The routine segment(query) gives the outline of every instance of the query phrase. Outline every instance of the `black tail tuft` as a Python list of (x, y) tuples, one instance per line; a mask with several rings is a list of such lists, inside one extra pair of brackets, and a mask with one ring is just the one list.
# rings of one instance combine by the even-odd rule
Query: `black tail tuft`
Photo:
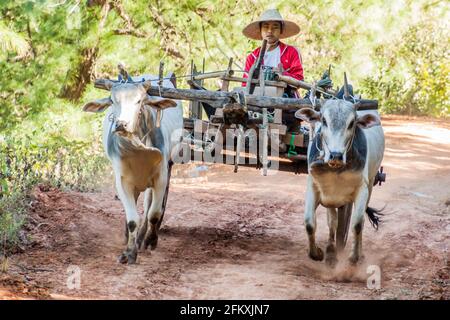
[(367, 207), (366, 212), (368, 216), (369, 220), (371, 224), (374, 229), (378, 230), (378, 226), (382, 221), (379, 217), (385, 215), (381, 212), (385, 209), (378, 210), (370, 207)]

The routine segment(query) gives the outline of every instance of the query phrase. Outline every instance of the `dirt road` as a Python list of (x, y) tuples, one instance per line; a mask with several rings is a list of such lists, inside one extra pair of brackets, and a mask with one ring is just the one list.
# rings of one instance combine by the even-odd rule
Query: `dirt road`
[[(0, 298), (143, 299), (415, 299), (450, 299), (449, 279), (450, 209), (450, 123), (387, 117), (382, 121), (387, 137), (384, 167), (387, 174), (387, 183), (374, 189), (371, 206), (378, 208), (386, 207), (384, 221), (377, 232), (366, 222), (363, 238), (364, 263), (351, 269), (346, 262), (347, 251), (335, 269), (327, 268), (324, 263), (311, 261), (307, 255), (307, 239), (303, 222), (303, 211), (306, 176), (280, 172), (264, 178), (253, 168), (243, 168), (235, 175), (231, 166), (215, 165), (198, 177), (185, 179), (175, 172), (168, 201), (168, 206), (157, 250), (141, 252), (136, 265), (121, 265), (116, 260), (123, 247), (124, 214), (121, 203), (115, 199), (112, 188), (96, 193), (63, 192), (43, 187), (36, 188), (28, 228), (30, 242), (24, 252), (10, 257), (8, 273), (0, 274)], [(325, 248), (328, 231), (325, 210), (321, 207), (318, 211), (318, 243)], [(379, 266), (381, 273), (381, 289), (367, 289), (367, 282), (369, 265)], [(81, 271), (79, 289), (71, 277), (76, 270)]]

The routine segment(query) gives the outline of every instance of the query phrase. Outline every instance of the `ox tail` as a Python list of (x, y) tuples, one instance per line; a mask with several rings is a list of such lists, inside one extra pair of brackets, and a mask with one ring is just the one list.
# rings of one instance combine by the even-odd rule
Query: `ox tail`
[(369, 220), (371, 224), (374, 229), (378, 230), (379, 223), (383, 222), (382, 221), (380, 217), (384, 215), (382, 212), (384, 209), (375, 209), (371, 207), (368, 206), (366, 210)]

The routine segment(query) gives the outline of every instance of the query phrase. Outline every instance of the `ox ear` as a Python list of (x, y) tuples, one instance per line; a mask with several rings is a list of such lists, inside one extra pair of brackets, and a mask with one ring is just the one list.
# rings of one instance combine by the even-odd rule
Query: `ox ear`
[(112, 105), (113, 102), (112, 102), (111, 98), (107, 97), (109, 98), (105, 98), (92, 101), (84, 105), (83, 110), (83, 111), (88, 112), (93, 112), (95, 113), (102, 112)]
[(320, 120), (320, 113), (316, 111), (311, 108), (307, 107), (300, 109), (295, 112), (295, 117), (304, 121), (309, 122), (315, 122)]
[(356, 123), (360, 128), (365, 129), (370, 128), (374, 126), (381, 125), (380, 119), (378, 116), (371, 114), (366, 114), (357, 118)]
[(177, 104), (174, 100), (165, 98), (161, 98), (151, 99), (151, 98), (147, 96), (146, 100), (145, 98), (144, 104), (149, 106), (154, 107), (158, 109), (164, 109), (177, 106)]

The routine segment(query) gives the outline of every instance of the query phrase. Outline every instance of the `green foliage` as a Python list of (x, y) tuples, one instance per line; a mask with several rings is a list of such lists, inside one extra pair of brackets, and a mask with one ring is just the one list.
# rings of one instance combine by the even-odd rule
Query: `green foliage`
[(4, 131), (4, 135), (0, 135), (0, 235), (5, 247), (9, 250), (18, 243), (18, 232), (26, 219), (26, 201), (29, 190), (38, 183), (42, 183), (64, 189), (69, 189), (83, 191), (90, 191), (104, 185), (108, 167), (100, 141), (100, 129), (98, 119), (87, 122), (87, 118), (83, 117), (79, 111), (61, 102), (60, 106), (66, 109), (43, 113), (23, 122), (12, 130)]
[[(0, 137), (0, 238), (4, 243), (6, 248), (11, 248), (18, 243), (18, 232), (25, 220), (26, 199), (29, 190), (37, 183), (43, 183), (65, 189), (73, 189), (83, 191), (92, 190), (103, 184), (107, 167), (102, 148), (97, 143), (69, 138), (60, 130), (65, 126), (59, 122), (53, 123), (45, 123), (32, 129), (26, 124), (19, 130), (10, 132), (7, 136)], [(98, 136), (94, 135), (90, 138), (99, 140)], [(75, 122), (69, 123), (76, 126)]]
[(27, 42), (24, 37), (17, 33), (8, 29), (0, 20), (0, 48), (2, 52), (14, 52), (22, 56), (27, 54), (29, 50), (29, 46)]
[(25, 206), (26, 197), (23, 193), (17, 192), (4, 198), (0, 198), (0, 257), (12, 250), (20, 243), (19, 233), (25, 221)]
[(93, 178), (94, 173), (100, 174), (104, 169), (105, 161), (101, 150), (95, 149), (91, 143), (82, 141), (69, 140), (63, 136), (59, 135), (50, 134), (45, 141), (34, 141), (30, 135), (27, 134), (22, 136), (8, 137), (0, 144), (0, 153), (2, 156), (0, 160), (0, 167), (3, 169), (1, 179), (2, 190), (0, 197), (4, 196), (16, 191), (25, 191), (31, 186), (39, 182), (45, 182), (63, 188), (68, 188), (80, 190), (89, 190), (94, 188), (98, 180)]
[[(342, 85), (342, 73), (347, 70), (351, 82), (369, 98), (377, 98), (382, 101), (383, 111), (448, 116), (448, 93), (444, 82), (448, 77), (448, 35), (449, 5), (446, 1), (423, 0), (387, 1), (333, 0), (300, 2), (292, 0), (276, 1), (263, 0), (256, 2), (251, 0), (229, 1), (206, 0), (128, 1), (42, 1), (21, 0), (1, 2), (0, 7), (0, 33), (2, 28), (28, 47), (29, 57), (17, 60), (17, 54), (12, 49), (0, 56), (0, 98), (0, 130), (13, 127), (25, 117), (43, 112), (53, 105), (58, 97), (65, 96), (81, 102), (86, 89), (84, 82), (76, 89), (77, 83), (96, 77), (116, 77), (118, 62), (122, 60), (132, 74), (156, 73), (160, 59), (165, 61), (166, 70), (173, 70), (179, 75), (188, 73), (191, 59), (201, 67), (204, 58), (206, 71), (224, 69), (229, 57), (233, 57), (237, 65), (243, 66), (246, 55), (257, 46), (258, 42), (244, 38), (240, 30), (250, 21), (256, 19), (263, 10), (270, 7), (277, 7), (287, 19), (297, 22), (301, 28), (300, 34), (285, 41), (298, 47), (302, 53), (307, 81), (317, 80), (329, 64), (333, 65), (332, 77), (336, 85)], [(90, 61), (94, 65), (92, 72), (82, 68), (90, 66)], [(87, 52), (97, 52), (88, 59), (84, 56)], [(101, 3), (109, 3), (109, 10), (105, 11)], [(412, 91), (414, 87), (421, 87), (421, 94)], [(215, 90), (216, 83), (211, 81), (207, 85)]]
[[(450, 117), (449, 94), (449, 1), (423, 0), (365, 0), (313, 0), (306, 2), (290, 0), (243, 0), (229, 1), (207, 0), (136, 0), (95, 0), (85, 1), (9, 0), (0, 2), (0, 154), (0, 234), (12, 239), (21, 223), (20, 212), (23, 205), (14, 206), (35, 183), (44, 182), (63, 188), (83, 190), (94, 188), (97, 176), (108, 168), (100, 142), (100, 115), (81, 115), (81, 105), (86, 101), (108, 95), (93, 88), (92, 79), (96, 77), (117, 77), (117, 62), (123, 62), (131, 74), (157, 74), (159, 61), (165, 61), (165, 69), (180, 75), (188, 75), (192, 59), (201, 70), (203, 63), (206, 71), (225, 70), (229, 57), (234, 58), (237, 71), (243, 67), (246, 55), (260, 43), (244, 38), (241, 31), (246, 24), (256, 19), (267, 8), (276, 7), (286, 19), (297, 22), (301, 28), (300, 34), (285, 41), (301, 49), (306, 81), (318, 80), (329, 64), (333, 65), (331, 77), (336, 85), (342, 85), (344, 70), (348, 73), (351, 82), (367, 98), (380, 99), (381, 112), (415, 114)], [(217, 90), (215, 81), (206, 81), (206, 87)], [(186, 78), (179, 78), (178, 85), (186, 86)]]
[(448, 28), (443, 28), (441, 24), (433, 21), (419, 23), (410, 27), (401, 37), (391, 44), (381, 46), (377, 48), (377, 59), (378, 72), (372, 77), (366, 78), (363, 83), (366, 93), (370, 96), (379, 98), (382, 110), (387, 113), (400, 113), (412, 115), (450, 116), (450, 88), (449, 84), (450, 78), (450, 55), (448, 49), (450, 42), (450, 37), (447, 32)]

